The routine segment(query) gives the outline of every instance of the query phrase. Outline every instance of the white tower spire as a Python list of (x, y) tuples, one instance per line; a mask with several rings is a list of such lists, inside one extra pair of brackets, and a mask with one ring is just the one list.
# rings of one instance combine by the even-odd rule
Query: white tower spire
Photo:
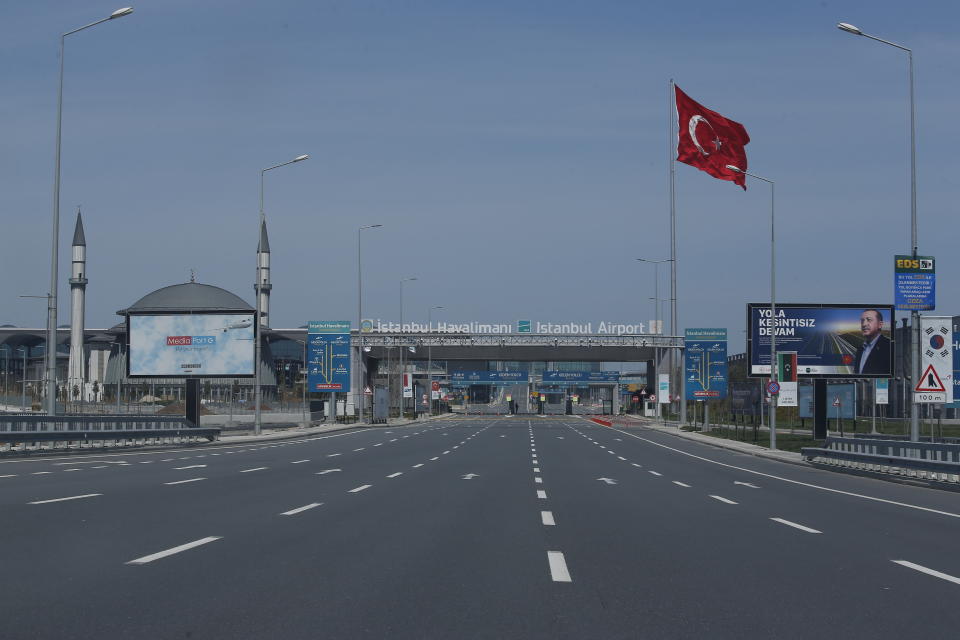
[(85, 368), (84, 347), (85, 305), (85, 289), (88, 281), (86, 277), (86, 245), (80, 210), (78, 206), (76, 223), (72, 246), (72, 268), (69, 282), (71, 289), (71, 318), (70, 349), (68, 371), (68, 399), (74, 399), (73, 389), (75, 385), (82, 395), (84, 391)]
[(257, 302), (257, 308), (260, 315), (262, 327), (269, 327), (269, 317), (270, 295), (272, 287), (270, 280), (270, 250), (265, 219), (261, 223), (259, 243), (259, 254), (260, 260), (258, 272), (258, 276), (261, 284), (259, 298)]

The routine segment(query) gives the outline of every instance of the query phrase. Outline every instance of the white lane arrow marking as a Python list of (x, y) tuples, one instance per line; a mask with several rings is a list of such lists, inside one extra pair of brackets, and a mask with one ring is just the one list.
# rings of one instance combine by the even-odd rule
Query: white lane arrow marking
[(477, 475), (479, 474), (469, 473), (462, 476), (462, 479), (468, 480), (479, 476)]
[(760, 488), (760, 487), (748, 482), (734, 481), (735, 486), (736, 485), (740, 485), (755, 489)]
[(336, 468), (334, 469), (330, 469), (321, 471), (316, 473), (316, 475), (324, 475), (335, 472), (339, 472), (343, 470), (342, 469)]
[(613, 485), (617, 484), (617, 480), (608, 478), (602, 477), (601, 478), (597, 478), (598, 481), (602, 481), (609, 485)]

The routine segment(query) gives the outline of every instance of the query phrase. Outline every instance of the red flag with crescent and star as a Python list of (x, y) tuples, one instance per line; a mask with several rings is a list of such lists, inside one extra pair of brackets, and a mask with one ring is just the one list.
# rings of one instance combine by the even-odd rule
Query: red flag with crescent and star
[(727, 165), (732, 165), (744, 171), (748, 169), (745, 146), (751, 140), (743, 125), (703, 106), (692, 99), (675, 85), (676, 108), (678, 117), (678, 137), (677, 160), (697, 168), (719, 179), (731, 181), (746, 189), (744, 174), (727, 168)]

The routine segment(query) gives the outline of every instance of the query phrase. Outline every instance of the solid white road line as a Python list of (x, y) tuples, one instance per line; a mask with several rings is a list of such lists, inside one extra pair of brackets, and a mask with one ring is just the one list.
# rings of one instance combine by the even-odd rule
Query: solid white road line
[(207, 537), (175, 547), (170, 549), (146, 556), (128, 562), (125, 564), (137, 565), (141, 565), (200, 546), (221, 539), (221, 535), (214, 537)]
[(774, 521), (809, 533), (818, 534), (823, 532), (789, 521), (781, 518), (769, 518)]
[(649, 471), (650, 474), (654, 475), (659, 477), (663, 475), (662, 474), (655, 471)]
[(552, 579), (556, 582), (572, 582), (565, 560), (563, 553), (559, 551), (548, 551), (547, 553)]
[(324, 503), (313, 503), (281, 513), (280, 515), (291, 516), (322, 505)]
[(51, 503), (74, 500), (87, 498), (99, 496), (104, 494), (97, 493), (92, 494), (87, 494), (75, 496), (60, 498), (29, 502), (28, 504), (34, 505)]
[(679, 481), (671, 481), (675, 484), (682, 487), (689, 488), (690, 488), (690, 485), (684, 483)]
[(300, 460), (291, 462), (291, 464), (299, 464), (309, 462), (311, 461), (308, 459), (303, 459), (305, 460)]
[(245, 473), (252, 472), (269, 469), (269, 467), (259, 467), (257, 468), (253, 468), (245, 470), (242, 470), (238, 473)]
[(207, 479), (202, 477), (200, 478), (196, 478), (177, 481), (163, 483), (166, 485), (175, 485), (200, 481)]
[(392, 474), (385, 476), (388, 478), (394, 478), (400, 476), (398, 475), (402, 475), (402, 472), (396, 472)]
[(371, 487), (373, 485), (366, 484), (368, 485), (363, 485), (350, 490), (348, 491), (351, 493), (356, 493), (364, 490)]
[(703, 457), (626, 432), (614, 429), (623, 434), (701, 461), (781, 481), (814, 489), (902, 507), (956, 518), (960, 518), (960, 513), (955, 513), (861, 494), (822, 486), (791, 479), (749, 469)]
[(720, 496), (714, 495), (710, 495), (711, 498), (715, 499), (724, 503), (729, 504), (735, 505), (739, 503)]
[(182, 467), (172, 468), (175, 470), (181, 470), (197, 468), (203, 468), (207, 466), (208, 465), (202, 464), (198, 465), (191, 465)]
[(541, 516), (543, 525), (550, 526), (555, 526), (555, 520), (553, 515), (551, 511), (541, 511)]
[(540, 499), (547, 499), (547, 495), (545, 491), (543, 490), (538, 490), (537, 493), (537, 497)]
[(419, 468), (425, 465), (422, 463), (417, 463), (419, 464), (413, 465), (413, 468)]
[(955, 577), (917, 564), (903, 560), (892, 560), (895, 564), (916, 570), (923, 573), (960, 585), (960, 578)]

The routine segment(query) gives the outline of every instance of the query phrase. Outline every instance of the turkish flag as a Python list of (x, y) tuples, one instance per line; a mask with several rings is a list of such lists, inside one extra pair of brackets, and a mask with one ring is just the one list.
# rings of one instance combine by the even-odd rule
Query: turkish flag
[(744, 171), (748, 169), (744, 146), (751, 140), (745, 129), (740, 123), (726, 118), (720, 114), (705, 107), (693, 100), (675, 85), (676, 106), (678, 118), (678, 137), (677, 160), (695, 167), (719, 179), (731, 181), (745, 189), (745, 174), (728, 169), (725, 165), (732, 165)]

